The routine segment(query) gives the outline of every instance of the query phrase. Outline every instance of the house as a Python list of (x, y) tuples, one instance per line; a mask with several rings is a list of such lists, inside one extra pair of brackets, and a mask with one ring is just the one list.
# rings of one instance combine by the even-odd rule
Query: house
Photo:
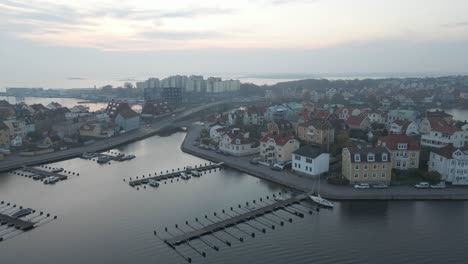
[(368, 117), (361, 115), (357, 116), (351, 116), (346, 120), (346, 124), (348, 125), (350, 129), (361, 130), (367, 130), (371, 128), (371, 125)]
[(98, 122), (94, 123), (89, 122), (82, 124), (79, 129), (79, 132), (80, 136), (84, 137), (99, 138), (106, 138), (111, 137), (114, 135), (115, 131), (115, 125), (113, 125), (109, 123), (102, 123)]
[(385, 118), (383, 112), (382, 112), (378, 110), (365, 110), (367, 111), (363, 111), (363, 115), (364, 114), (368, 117), (371, 124), (374, 123), (380, 124), (384, 124), (385, 122)]
[(266, 116), (267, 121), (279, 120), (283, 120), (286, 119), (287, 116), (295, 114), (294, 113), (289, 107), (282, 105), (274, 105), (276, 106), (272, 106), (267, 109)]
[(453, 116), (449, 114), (444, 111), (434, 110), (436, 111), (427, 111), (426, 114), (426, 118), (430, 119), (433, 118), (438, 118), (442, 119), (446, 122), (449, 123), (453, 122)]
[(60, 108), (62, 108), (62, 105), (56, 102), (53, 102), (49, 103), (47, 106), (46, 104), (46, 108), (51, 109), (49, 110), (54, 110)]
[(26, 137), (27, 134), (26, 129), (26, 125), (25, 121), (22, 120), (10, 119), (2, 122), (10, 129), (10, 136), (13, 137), (18, 135), (19, 136), (23, 138)]
[(9, 150), (10, 146), (10, 131), (9, 127), (4, 124), (5, 123), (0, 121), (0, 149), (3, 150)]
[(258, 141), (255, 140), (249, 137), (249, 132), (243, 132), (237, 129), (233, 129), (222, 136), (222, 140), (219, 143), (219, 150), (225, 153), (235, 156), (244, 156), (259, 153), (260, 150)]
[(388, 184), (391, 180), (391, 175), (392, 165), (391, 154), (387, 148), (381, 146), (379, 147), (374, 147), (364, 142), (355, 142), (344, 148), (342, 152), (342, 175), (349, 180), (351, 184), (358, 183), (370, 183), (374, 184), (383, 183)]
[(414, 136), (419, 134), (419, 126), (417, 122), (415, 121), (400, 120), (396, 120), (390, 124), (389, 132), (395, 134), (404, 134), (410, 136)]
[(12, 135), (10, 141), (10, 146), (15, 147), (21, 147), (23, 143), (23, 137), (20, 135)]
[(461, 148), (459, 147), (455, 147), (451, 145), (446, 146), (441, 148), (431, 150), (430, 157), (428, 164), (428, 171), (436, 171), (440, 173), (443, 180), (450, 183), (454, 185), (468, 185), (468, 147)]
[(412, 121), (416, 121), (418, 118), (418, 112), (411, 110), (402, 110), (396, 109), (398, 110), (390, 110), (387, 114), (387, 124), (389, 124), (397, 120), (403, 120)]
[(408, 136), (404, 134), (391, 134), (385, 137), (380, 138), (377, 144), (379, 146), (386, 147), (390, 151), (392, 160), (392, 165), (393, 169), (404, 170), (414, 169), (418, 169), (419, 167), (420, 147), (418, 142), (415, 138)]
[(62, 139), (66, 137), (71, 138), (76, 137), (79, 133), (80, 126), (81, 126), (83, 122), (79, 122), (78, 120), (69, 120), (57, 123), (56, 123), (52, 125), (52, 129), (56, 134), (58, 136)]
[(357, 116), (361, 114), (361, 110), (360, 109), (346, 108), (342, 108), (338, 110), (338, 118), (342, 120), (346, 120), (351, 116)]
[(119, 126), (121, 130), (128, 131), (134, 130), (139, 128), (140, 124), (140, 118), (139, 114), (132, 110), (127, 103), (113, 102), (115, 101), (109, 103), (106, 109), (106, 112), (113, 121)]
[(290, 133), (294, 131), (293, 125), (289, 121), (285, 120), (275, 120), (277, 121), (272, 121), (267, 124), (267, 128), (268, 134), (279, 135)]
[(244, 113), (243, 120), (243, 124), (246, 125), (263, 125), (265, 122), (267, 109), (266, 107), (254, 106), (249, 106)]
[(299, 141), (296, 140), (292, 134), (282, 135), (277, 135), (269, 134), (264, 136), (261, 140), (260, 144), (260, 156), (263, 161), (269, 164), (271, 164), (289, 161), (292, 159), (292, 154), (295, 150), (299, 149)]
[(172, 112), (172, 110), (167, 102), (159, 102), (147, 101), (144, 105), (142, 109), (141, 117), (144, 118), (154, 118), (162, 115), (167, 114)]
[(296, 132), (299, 139), (305, 142), (310, 143), (321, 145), (330, 145), (334, 143), (334, 137), (335, 131), (333, 125), (327, 120), (312, 119), (304, 123), (298, 125)]
[(292, 163), (292, 171), (301, 173), (306, 175), (313, 176), (319, 175), (322, 173), (328, 172), (329, 168), (329, 153), (324, 153), (319, 147), (309, 146), (305, 146), (293, 152)]
[(222, 125), (215, 125), (211, 127), (209, 131), (209, 135), (212, 140), (216, 142), (220, 142), (221, 141), (224, 134), (229, 131), (229, 128), (226, 127)]
[(465, 137), (464, 131), (457, 127), (449, 124), (442, 119), (438, 118), (432, 118), (428, 119), (426, 118), (421, 121), (420, 128), (420, 132), (427, 132), (429, 129), (429, 133), (426, 133), (421, 136), (421, 145), (423, 146), (439, 148), (444, 147), (452, 143), (454, 147), (464, 147)]

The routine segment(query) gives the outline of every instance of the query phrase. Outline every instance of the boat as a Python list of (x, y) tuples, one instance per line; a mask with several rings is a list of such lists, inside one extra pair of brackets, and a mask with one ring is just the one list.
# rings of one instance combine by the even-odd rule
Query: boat
[(320, 194), (320, 176), (319, 174), (318, 187), (317, 195), (310, 194), (309, 197), (312, 201), (319, 205), (325, 207), (332, 208), (334, 207), (334, 203), (326, 199), (321, 197)]
[(285, 199), (285, 198), (281, 196), (278, 196), (273, 199), (278, 202), (286, 200)]
[(49, 178), (48, 176), (44, 182), (44, 184), (53, 184), (59, 181), (59, 177), (53, 176), (49, 176)]
[(158, 187), (159, 186), (159, 182), (153, 179), (150, 179), (148, 182), (150, 186), (154, 187)]
[(101, 164), (108, 163), (110, 160), (110, 158), (106, 156), (102, 156), (97, 159), (97, 163)]
[(194, 171), (191, 171), (192, 176), (196, 177), (200, 177), (201, 175), (202, 174), (198, 171), (196, 170), (192, 170)]
[(191, 176), (183, 172), (180, 173), (182, 179), (187, 180), (191, 178)]
[(416, 183), (415, 188), (421, 189), (425, 189), (430, 188), (430, 184), (427, 182), (421, 182), (417, 184)]
[(50, 172), (54, 173), (58, 173), (63, 171), (65, 169), (61, 168), (55, 168)]
[(311, 200), (319, 205), (326, 207), (332, 208), (334, 207), (334, 203), (328, 200), (323, 198), (318, 194), (319, 195), (309, 195), (309, 197)]
[(22, 209), (12, 215), (12, 217), (17, 218), (21, 218), (29, 215), (33, 213), (34, 212), (33, 209), (29, 208), (24, 208), (26, 209)]
[(96, 155), (95, 153), (91, 153), (85, 152), (86, 153), (82, 153), (80, 157), (80, 158), (85, 159), (90, 159), (96, 156)]

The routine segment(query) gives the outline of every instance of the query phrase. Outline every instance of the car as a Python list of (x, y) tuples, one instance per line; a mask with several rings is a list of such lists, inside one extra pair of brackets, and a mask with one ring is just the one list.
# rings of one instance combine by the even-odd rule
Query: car
[(446, 188), (446, 186), (445, 182), (441, 182), (439, 183), (434, 185), (430, 185), (430, 188), (433, 189), (441, 189)]
[(371, 186), (373, 187), (371, 188), (380, 189), (384, 189), (388, 188), (388, 185), (386, 184), (376, 184)]
[(369, 189), (370, 187), (370, 185), (366, 183), (357, 183), (359, 184), (355, 184), (354, 187), (356, 189)]
[(252, 159), (251, 161), (250, 159), (250, 164), (257, 165), (259, 164), (259, 161), (256, 159)]
[(427, 182), (421, 182), (417, 184), (416, 183), (415, 188), (421, 189), (425, 189), (430, 188), (430, 184)]

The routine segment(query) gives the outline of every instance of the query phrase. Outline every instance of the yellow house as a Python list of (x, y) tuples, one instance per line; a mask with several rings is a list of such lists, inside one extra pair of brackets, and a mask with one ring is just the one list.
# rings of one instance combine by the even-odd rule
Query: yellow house
[(10, 145), (10, 131), (9, 127), (2, 122), (0, 120), (0, 148), (3, 149), (9, 149)]
[(360, 143), (355, 143), (350, 146), (343, 149), (342, 156), (342, 175), (349, 180), (351, 184), (360, 183), (367, 183), (374, 184), (383, 183), (388, 184), (391, 180), (391, 173), (392, 167), (391, 154), (386, 147), (374, 147), (365, 143), (358, 142)]
[(306, 122), (298, 125), (297, 130), (297, 135), (299, 139), (303, 141), (308, 143), (312, 143), (322, 145), (329, 144), (333, 144), (334, 140), (334, 129), (330, 122), (326, 120), (313, 119)]

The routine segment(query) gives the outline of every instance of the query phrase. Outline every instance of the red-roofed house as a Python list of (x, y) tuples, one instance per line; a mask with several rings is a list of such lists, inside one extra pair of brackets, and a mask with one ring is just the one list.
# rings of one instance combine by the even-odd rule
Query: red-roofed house
[(282, 135), (290, 133), (294, 131), (294, 127), (293, 127), (292, 123), (286, 120), (275, 120), (277, 121), (272, 121), (267, 124), (267, 128), (268, 134), (278, 135)]
[(404, 134), (391, 134), (387, 136), (379, 139), (377, 145), (385, 147), (389, 150), (392, 156), (393, 168), (395, 169), (402, 170), (415, 169), (419, 168), (420, 147), (418, 142), (415, 138), (408, 136)]
[(362, 115), (358, 116), (351, 116), (346, 120), (346, 124), (348, 125), (350, 129), (365, 130), (372, 128), (369, 120), (370, 119), (365, 116), (360, 116)]
[(425, 118), (421, 121), (420, 128), (421, 133), (424, 133), (421, 138), (421, 145), (424, 146), (439, 148), (444, 147), (452, 143), (454, 147), (463, 147), (465, 139), (464, 136), (464, 132), (459, 128), (447, 123), (444, 119), (440, 118)]
[(260, 146), (260, 156), (264, 162), (271, 164), (282, 162), (290, 161), (292, 158), (292, 153), (300, 147), (299, 141), (295, 139), (292, 134), (283, 135), (276, 135), (268, 134), (261, 139)]
[(219, 150), (234, 156), (244, 156), (259, 153), (259, 142), (249, 137), (249, 132), (243, 132), (237, 129), (233, 129), (223, 135), (222, 139), (219, 143)]
[(139, 128), (140, 124), (140, 115), (131, 109), (131, 107), (126, 103), (114, 102), (110, 102), (106, 108), (106, 112), (109, 116), (122, 130), (129, 131)]
[(103, 138), (112, 137), (114, 134), (114, 125), (110, 124), (98, 123), (85, 123), (80, 126), (79, 130), (80, 136), (86, 137), (99, 138)]

